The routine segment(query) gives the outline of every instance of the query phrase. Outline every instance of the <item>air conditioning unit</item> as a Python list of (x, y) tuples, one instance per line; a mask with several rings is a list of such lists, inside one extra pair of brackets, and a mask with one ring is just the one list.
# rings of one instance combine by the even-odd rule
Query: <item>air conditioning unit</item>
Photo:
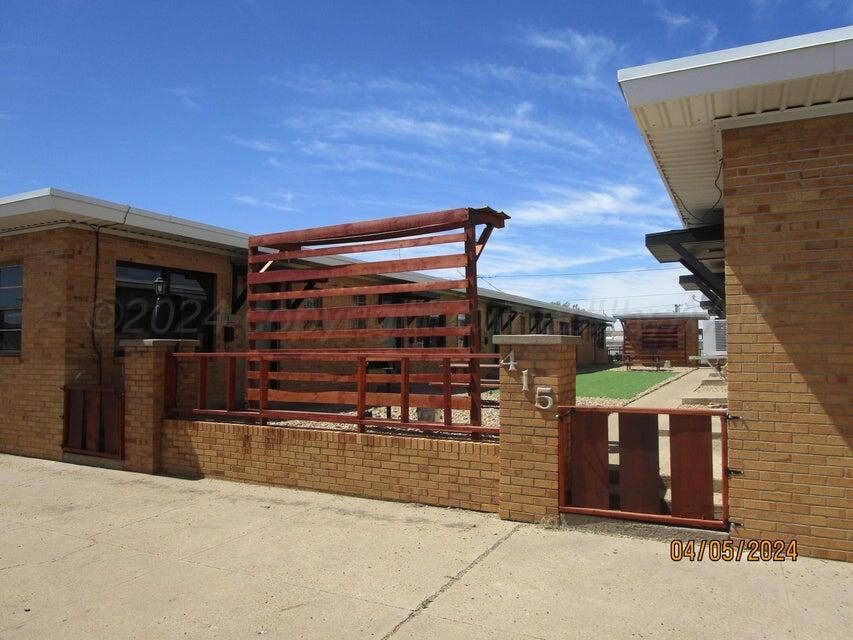
[(727, 355), (727, 324), (726, 320), (720, 319), (712, 319), (700, 321), (700, 327), (702, 331), (703, 338), (702, 345), (702, 355), (708, 357), (719, 357)]

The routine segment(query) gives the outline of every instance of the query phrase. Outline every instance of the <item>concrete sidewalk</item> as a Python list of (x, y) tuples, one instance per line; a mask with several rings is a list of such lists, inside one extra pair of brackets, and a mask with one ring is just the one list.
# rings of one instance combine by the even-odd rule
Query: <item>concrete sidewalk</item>
[(209, 480), (194, 481), (141, 475), (0, 455), (0, 638), (395, 638), (629, 638), (652, 637), (705, 638), (847, 638), (851, 627), (850, 593), (852, 566), (806, 558), (784, 563), (671, 562), (668, 543), (514, 524), (491, 515)]

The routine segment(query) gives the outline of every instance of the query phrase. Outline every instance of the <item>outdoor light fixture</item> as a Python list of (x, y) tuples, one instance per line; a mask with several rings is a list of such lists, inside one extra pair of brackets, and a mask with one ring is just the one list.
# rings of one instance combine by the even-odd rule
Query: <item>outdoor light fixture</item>
[(165, 296), (167, 289), (167, 285), (166, 280), (161, 276), (163, 275), (158, 275), (154, 280), (154, 289), (156, 298), (159, 299)]

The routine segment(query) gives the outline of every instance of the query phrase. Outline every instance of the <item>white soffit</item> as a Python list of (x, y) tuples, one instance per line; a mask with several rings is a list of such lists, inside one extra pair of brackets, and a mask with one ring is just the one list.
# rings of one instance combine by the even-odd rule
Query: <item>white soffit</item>
[(686, 227), (718, 222), (723, 177), (718, 178), (720, 167), (720, 129), (853, 112), (853, 26), (620, 70), (618, 79), (621, 90), (674, 203)]

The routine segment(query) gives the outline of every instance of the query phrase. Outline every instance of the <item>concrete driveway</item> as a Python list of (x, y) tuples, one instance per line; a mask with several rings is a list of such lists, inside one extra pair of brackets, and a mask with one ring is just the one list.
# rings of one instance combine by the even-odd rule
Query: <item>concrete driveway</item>
[(481, 639), (606, 637), (751, 638), (847, 638), (851, 628), (850, 591), (853, 566), (807, 558), (785, 563), (672, 563), (665, 542), (508, 523), (490, 515), (208, 480), (194, 481), (141, 475), (0, 455), (0, 638), (463, 638)]

